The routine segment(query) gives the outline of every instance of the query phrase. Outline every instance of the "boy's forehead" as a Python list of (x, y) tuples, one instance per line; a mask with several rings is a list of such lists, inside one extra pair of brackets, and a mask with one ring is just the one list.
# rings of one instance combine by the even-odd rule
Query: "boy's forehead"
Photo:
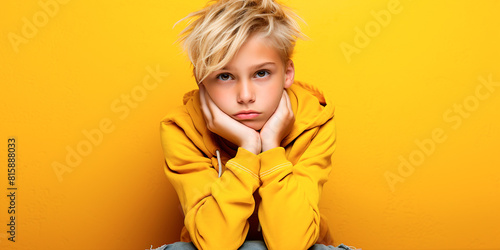
[(274, 45), (273, 40), (270, 36), (258, 33), (249, 36), (244, 42), (239, 49), (240, 49), (240, 51), (245, 48), (250, 49), (257, 50), (261, 50), (272, 51), (276, 54), (280, 54), (279, 53), (278, 49), (273, 46)]
[(233, 67), (240, 65), (245, 65), (250, 67), (269, 66), (279, 66), (282, 62), (279, 51), (272, 43), (268, 37), (266, 37), (255, 35), (253, 35), (246, 40), (227, 64), (222, 67), (222, 69), (230, 69)]

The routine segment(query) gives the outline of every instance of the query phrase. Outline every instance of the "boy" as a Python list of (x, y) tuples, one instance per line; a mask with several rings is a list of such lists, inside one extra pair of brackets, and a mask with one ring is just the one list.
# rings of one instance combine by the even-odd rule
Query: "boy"
[[(323, 185), (328, 179), (335, 142), (334, 108), (317, 88), (294, 81), (295, 68), (291, 58), (295, 41), (302, 34), (293, 18), (294, 14), (272, 0), (220, 0), (187, 17), (196, 19), (182, 32), (184, 46), (193, 65), (193, 71), (199, 88), (184, 95), (184, 105), (168, 115), (161, 121), (161, 139), (165, 157), (165, 173), (177, 192), (185, 217), (180, 241), (192, 243), (176, 243), (161, 249), (196, 249), (238, 249), (260, 247), (256, 249), (307, 249), (314, 245), (315, 250), (333, 243), (326, 220), (320, 213), (318, 205)], [(323, 249), (341, 249), (332, 247)]]

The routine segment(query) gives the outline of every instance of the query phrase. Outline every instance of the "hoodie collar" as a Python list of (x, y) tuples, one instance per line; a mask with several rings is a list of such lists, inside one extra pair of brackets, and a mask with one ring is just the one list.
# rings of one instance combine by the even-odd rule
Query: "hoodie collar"
[(288, 145), (305, 131), (317, 127), (321, 126), (324, 124), (334, 116), (334, 107), (331, 101), (326, 97), (324, 93), (315, 86), (306, 84), (301, 82), (295, 81), (290, 88), (286, 89), (289, 95), (291, 104), (296, 120), (289, 134), (283, 139), (282, 146)]

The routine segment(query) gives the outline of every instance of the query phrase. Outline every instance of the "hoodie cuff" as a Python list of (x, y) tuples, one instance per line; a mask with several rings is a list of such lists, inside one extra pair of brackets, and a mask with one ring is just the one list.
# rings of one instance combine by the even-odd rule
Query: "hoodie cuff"
[(282, 147), (277, 147), (272, 149), (271, 149), (259, 154), (261, 166), (259, 176), (264, 185), (267, 182), (271, 181), (276, 178), (280, 179), (289, 174), (292, 170), (293, 165), (286, 157), (285, 153), (285, 149)]
[(258, 156), (239, 146), (236, 156), (230, 160), (226, 163), (226, 167), (231, 169), (234, 172), (241, 172), (250, 176), (254, 179), (260, 182), (258, 174), (260, 169), (260, 164)]

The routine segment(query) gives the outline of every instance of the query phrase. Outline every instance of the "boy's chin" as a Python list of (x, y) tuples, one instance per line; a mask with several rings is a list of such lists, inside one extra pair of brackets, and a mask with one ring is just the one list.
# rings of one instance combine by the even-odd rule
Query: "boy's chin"
[(240, 122), (244, 125), (259, 132), (262, 128), (265, 125), (261, 122), (253, 121), (243, 121), (245, 122)]

